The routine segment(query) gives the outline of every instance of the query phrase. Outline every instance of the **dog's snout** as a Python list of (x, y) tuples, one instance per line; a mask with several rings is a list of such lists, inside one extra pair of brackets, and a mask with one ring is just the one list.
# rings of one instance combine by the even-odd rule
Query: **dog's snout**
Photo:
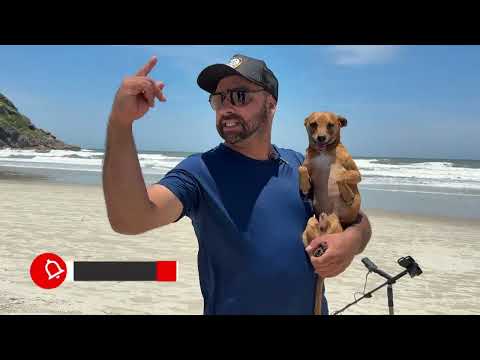
[(324, 142), (326, 138), (326, 136), (317, 136), (317, 141), (320, 142)]

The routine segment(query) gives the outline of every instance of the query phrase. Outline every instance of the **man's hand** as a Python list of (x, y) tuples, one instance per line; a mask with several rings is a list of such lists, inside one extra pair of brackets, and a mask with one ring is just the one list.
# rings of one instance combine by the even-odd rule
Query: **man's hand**
[(150, 107), (154, 107), (156, 98), (160, 101), (167, 101), (163, 93), (164, 84), (161, 82), (156, 82), (148, 76), (150, 72), (155, 66), (157, 62), (157, 58), (153, 57), (133, 76), (124, 78), (124, 79), (115, 96), (110, 117), (111, 121), (116, 125), (121, 125), (130, 126), (136, 120), (142, 117), (148, 111)]
[[(316, 273), (317, 273), (323, 278), (334, 277), (344, 272), (354, 259), (355, 251), (350, 238), (353, 234), (346, 232), (331, 234), (327, 234), (314, 238), (306, 249)], [(324, 244), (327, 249), (324, 254), (319, 257), (314, 257), (313, 254), (320, 244)]]
[[(371, 237), (372, 231), (370, 223), (366, 215), (361, 210), (356, 223), (348, 227), (342, 233), (328, 234), (315, 237), (305, 249), (309, 255), (313, 266), (316, 272), (323, 278), (334, 277), (344, 272), (353, 261), (354, 256), (363, 252)], [(320, 244), (324, 244), (327, 249), (321, 257), (314, 257), (313, 254), (320, 246)]]

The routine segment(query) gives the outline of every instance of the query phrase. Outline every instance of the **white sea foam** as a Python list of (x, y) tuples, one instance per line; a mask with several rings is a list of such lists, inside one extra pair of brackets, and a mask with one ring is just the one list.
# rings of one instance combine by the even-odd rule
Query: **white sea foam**
[(454, 192), (432, 191), (425, 191), (416, 189), (416, 190), (395, 189), (375, 188), (368, 187), (367, 189), (370, 191), (393, 192), (417, 193), (424, 194), (442, 195), (449, 196), (455, 196), (476, 197), (480, 197), (480, 194), (476, 194), (462, 193)]
[[(422, 186), (448, 188), (457, 190), (480, 190), (480, 169), (478, 165), (469, 167), (468, 163), (462, 162), (463, 167), (453, 161), (435, 161), (407, 160), (401, 161), (393, 159), (360, 159), (354, 159), (362, 175), (362, 184), (366, 185), (407, 186)], [(0, 166), (78, 171), (102, 172), (103, 157), (104, 153), (100, 151), (85, 149), (80, 151), (60, 150), (53, 150), (47, 153), (37, 152), (33, 150), (0, 149)], [(139, 153), (139, 158), (142, 169), (145, 174), (165, 174), (185, 158), (180, 156), (170, 156), (160, 153)]]
[[(20, 167), (25, 168), (65, 170), (90, 171), (101, 173), (104, 153), (92, 150), (71, 151), (67, 150), (52, 150), (46, 153), (30, 150), (0, 149), (0, 166)], [(177, 165), (184, 157), (179, 157), (169, 156), (162, 154), (145, 154), (141, 153), (138, 155), (142, 169), (145, 169), (146, 173), (156, 174), (163, 174)]]
[(462, 167), (455, 166), (454, 161), (450, 162), (444, 161), (440, 162), (415, 162), (399, 164), (391, 163), (393, 164), (378, 163), (378, 159), (359, 159), (355, 161), (362, 175), (362, 184), (369, 184), (394, 185), (420, 185), (436, 187), (445, 187), (459, 189), (480, 189), (480, 168)]

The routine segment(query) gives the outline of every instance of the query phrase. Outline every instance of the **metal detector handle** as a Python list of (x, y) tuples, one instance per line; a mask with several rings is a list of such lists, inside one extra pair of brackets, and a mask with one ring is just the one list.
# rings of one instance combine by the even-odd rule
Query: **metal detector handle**
[(387, 279), (387, 280), (391, 280), (393, 278), (390, 275), (383, 271), (379, 269), (376, 269), (374, 272), (383, 277)]
[(369, 258), (365, 257), (361, 260), (361, 261), (369, 271), (374, 272), (377, 268), (377, 267)]
[(376, 273), (381, 276), (389, 280), (392, 278), (390, 275), (383, 271), (379, 269), (378, 268), (371, 260), (366, 257), (361, 260), (362, 262), (367, 268), (370, 272), (372, 272)]

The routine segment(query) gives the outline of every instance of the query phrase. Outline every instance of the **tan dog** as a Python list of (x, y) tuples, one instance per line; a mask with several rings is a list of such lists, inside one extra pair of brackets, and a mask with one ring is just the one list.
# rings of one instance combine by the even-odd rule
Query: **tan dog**
[[(361, 175), (355, 163), (345, 147), (340, 140), (340, 129), (348, 124), (346, 119), (331, 112), (314, 112), (305, 119), (304, 123), (309, 139), (309, 146), (306, 151), (305, 162), (299, 167), (300, 185), (301, 191), (312, 198), (315, 215), (310, 218), (302, 236), (304, 245), (308, 246), (312, 239), (322, 234), (327, 234), (343, 232), (343, 225), (352, 223), (356, 220), (360, 209), (361, 200), (357, 185), (361, 180)], [(315, 314), (321, 314), (321, 301), (323, 286), (323, 279), (319, 278), (317, 285), (317, 292), (315, 310)]]

